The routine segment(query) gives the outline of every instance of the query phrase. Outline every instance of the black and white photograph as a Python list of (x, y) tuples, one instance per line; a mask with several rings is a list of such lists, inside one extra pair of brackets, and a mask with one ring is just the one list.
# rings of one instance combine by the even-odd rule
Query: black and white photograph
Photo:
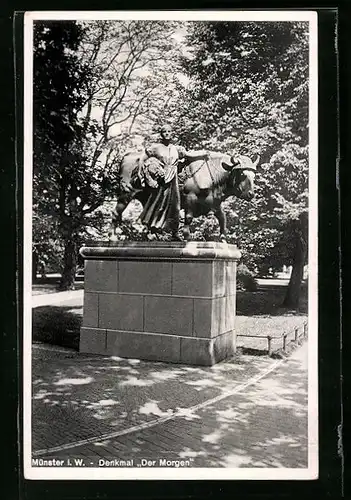
[(27, 12), (24, 17), (24, 269), (23, 380), (24, 474), (26, 479), (307, 479), (318, 479), (318, 345), (317, 266), (318, 218), (317, 13), (310, 11), (67, 11)]

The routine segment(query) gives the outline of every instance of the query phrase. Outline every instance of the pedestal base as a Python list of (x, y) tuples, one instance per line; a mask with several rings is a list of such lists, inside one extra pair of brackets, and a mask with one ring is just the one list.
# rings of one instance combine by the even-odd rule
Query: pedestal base
[(80, 352), (194, 365), (212, 365), (234, 355), (236, 342), (234, 327), (236, 291), (236, 262), (241, 256), (235, 245), (196, 242), (184, 243), (155, 242), (151, 243), (130, 242), (121, 244), (82, 247), (81, 253), (85, 260), (85, 281), (83, 325), (81, 329)]

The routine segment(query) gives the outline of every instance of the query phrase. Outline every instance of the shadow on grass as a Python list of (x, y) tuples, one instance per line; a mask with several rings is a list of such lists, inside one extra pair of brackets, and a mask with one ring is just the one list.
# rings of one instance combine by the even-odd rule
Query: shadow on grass
[(33, 309), (33, 317), (32, 321), (33, 333), (33, 341), (46, 343), (71, 348), (78, 350), (79, 346), (80, 327), (82, 322), (81, 307), (44, 306)]
[(263, 356), (267, 356), (268, 354), (268, 350), (264, 349), (260, 349), (244, 347), (238, 347), (237, 349), (237, 353), (240, 354), (244, 355)]
[(265, 285), (259, 287), (258, 291), (253, 292), (243, 291), (237, 291), (237, 310), (236, 314), (239, 316), (255, 316), (259, 315), (274, 316), (297, 315), (304, 315), (308, 313), (307, 290), (307, 286), (303, 286), (301, 290), (300, 302), (300, 306), (298, 310), (293, 310), (282, 306), (285, 296), (287, 288), (284, 286), (275, 286)]
[(33, 284), (49, 284), (54, 285), (59, 284), (60, 280), (60, 278), (56, 276), (49, 276), (41, 277), (43, 276), (38, 276), (34, 279), (33, 280)]

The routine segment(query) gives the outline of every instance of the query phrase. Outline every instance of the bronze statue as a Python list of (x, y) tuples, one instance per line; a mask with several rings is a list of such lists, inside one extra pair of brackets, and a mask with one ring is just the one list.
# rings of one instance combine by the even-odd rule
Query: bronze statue
[(193, 218), (213, 211), (217, 217), (220, 225), (221, 239), (225, 240), (226, 225), (225, 216), (220, 203), (229, 196), (234, 195), (242, 199), (251, 200), (254, 194), (254, 178), (259, 158), (254, 162), (246, 156), (217, 153), (209, 153), (205, 151), (188, 151), (184, 148), (171, 143), (171, 128), (167, 125), (161, 128), (161, 140), (145, 149), (144, 154), (128, 154), (122, 160), (120, 167), (120, 186), (115, 209), (112, 215), (112, 223), (110, 231), (110, 240), (116, 239), (116, 229), (121, 222), (123, 212), (133, 198), (137, 199), (143, 204), (143, 209), (140, 219), (143, 224), (150, 229), (151, 233), (156, 233), (168, 229), (172, 232), (172, 240), (179, 240), (179, 217), (180, 207), (184, 208), (185, 216), (184, 237), (190, 239), (190, 231), (189, 226)]
[(192, 159), (208, 159), (208, 154), (204, 151), (200, 151), (196, 152), (188, 151), (183, 147), (172, 144), (171, 139), (172, 132), (170, 126), (164, 125), (161, 129), (161, 140), (157, 143), (155, 143), (145, 149), (145, 153), (141, 156), (136, 174), (131, 182), (137, 187), (138, 181), (142, 187), (148, 186), (150, 189), (149, 195), (140, 218), (141, 222), (153, 232), (158, 232), (166, 229), (170, 230), (175, 240), (180, 239), (178, 233), (179, 226), (180, 196), (178, 180), (178, 176), (179, 160), (186, 158), (189, 162)]

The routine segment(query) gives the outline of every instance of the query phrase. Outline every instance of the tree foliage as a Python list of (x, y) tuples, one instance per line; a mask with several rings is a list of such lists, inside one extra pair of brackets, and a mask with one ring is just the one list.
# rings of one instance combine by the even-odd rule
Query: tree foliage
[(172, 98), (164, 89), (171, 87), (175, 77), (169, 69), (173, 60), (172, 55), (171, 23), (126, 21), (122, 22), (99, 21), (79, 23), (62, 22), (36, 23), (34, 42), (34, 122), (35, 129), (34, 153), (34, 209), (40, 217), (50, 217), (58, 223), (51, 226), (63, 243), (64, 250), (63, 263), (62, 288), (73, 287), (77, 251), (87, 226), (101, 225), (101, 216), (96, 212), (106, 199), (115, 193), (118, 181), (117, 164), (127, 145), (131, 134), (141, 129), (151, 128), (150, 124)]
[[(189, 23), (188, 42), (191, 49), (183, 61), (184, 69), (188, 72), (190, 84), (183, 94), (184, 105), (176, 119), (179, 126), (179, 138), (189, 147), (203, 147), (219, 151), (233, 151), (251, 156), (261, 154), (261, 166), (256, 177), (256, 200), (251, 204), (232, 198), (225, 203), (227, 214), (230, 240), (237, 243), (243, 251), (244, 261), (252, 267), (269, 266), (276, 267), (288, 263), (301, 265), (305, 264), (307, 237), (307, 218), (303, 215), (308, 208), (308, 24), (295, 22), (239, 22), (233, 23), (220, 22), (216, 23)], [(305, 254), (302, 259), (297, 254), (297, 248)]]
[[(34, 145), (33, 164), (33, 207), (34, 223), (33, 227), (34, 245), (37, 249), (41, 249), (42, 257), (46, 258), (56, 252), (60, 253), (67, 239), (67, 223), (70, 219), (74, 196), (72, 188), (75, 176), (75, 167), (80, 163), (81, 151), (81, 130), (79, 126), (78, 113), (83, 101), (80, 89), (85, 70), (80, 67), (76, 52), (82, 36), (82, 31), (76, 22), (38, 22), (34, 24), (34, 61), (33, 68), (34, 74), (33, 97)], [(43, 250), (42, 239), (46, 239), (46, 251)]]

